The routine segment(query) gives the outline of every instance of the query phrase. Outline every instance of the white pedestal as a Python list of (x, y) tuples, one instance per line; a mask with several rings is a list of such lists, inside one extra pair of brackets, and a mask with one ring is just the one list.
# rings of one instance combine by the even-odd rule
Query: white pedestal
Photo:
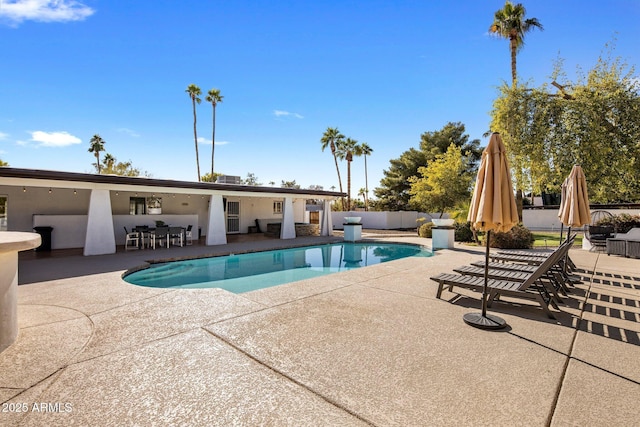
[(348, 223), (343, 225), (344, 227), (344, 240), (353, 242), (361, 240), (362, 224), (350, 224)]
[(15, 341), (18, 332), (17, 313), (18, 260), (18, 252), (38, 247), (41, 243), (41, 239), (40, 235), (36, 233), (18, 232), (0, 232), (0, 353), (7, 348)]
[(432, 250), (443, 249), (452, 249), (454, 246), (455, 229), (446, 229), (432, 228)]

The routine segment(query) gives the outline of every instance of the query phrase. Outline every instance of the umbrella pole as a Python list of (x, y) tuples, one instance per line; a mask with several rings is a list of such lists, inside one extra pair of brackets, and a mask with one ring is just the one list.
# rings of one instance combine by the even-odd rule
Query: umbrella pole
[[(567, 266), (569, 258), (568, 255), (568, 250), (566, 254), (565, 253), (563, 268), (563, 272), (566, 277), (567, 274)], [(571, 226), (569, 226), (567, 236), (567, 241), (568, 243), (571, 233)]]
[(488, 293), (488, 277), (490, 254), (490, 230), (488, 230), (486, 236), (487, 241), (486, 242), (485, 258), (484, 279), (482, 299), (482, 317), (486, 317)]
[(505, 320), (497, 316), (487, 314), (488, 284), (488, 276), (490, 252), (490, 230), (488, 230), (486, 234), (486, 242), (485, 263), (484, 280), (482, 298), (482, 313), (466, 313), (463, 317), (464, 322), (471, 326), (483, 329), (503, 329), (506, 325)]

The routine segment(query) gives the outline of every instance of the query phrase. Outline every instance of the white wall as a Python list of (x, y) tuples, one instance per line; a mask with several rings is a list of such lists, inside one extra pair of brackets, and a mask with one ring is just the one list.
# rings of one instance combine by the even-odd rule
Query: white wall
[[(52, 249), (83, 248), (85, 243), (88, 215), (33, 215), (33, 226), (49, 226), (53, 227), (52, 236)], [(113, 219), (115, 239), (117, 245), (124, 245), (125, 241), (125, 226), (130, 232), (133, 227), (146, 225), (151, 227), (155, 227), (155, 220), (162, 220), (169, 225), (185, 227), (196, 224), (199, 221), (197, 215), (114, 215)], [(194, 238), (197, 237), (197, 231), (194, 229)]]
[(76, 190), (76, 194), (70, 189), (59, 189), (53, 188), (50, 194), (47, 188), (37, 188), (29, 187), (25, 193), (20, 187), (4, 186), (0, 188), (0, 194), (7, 195), (7, 231), (18, 231), (33, 232), (33, 215), (43, 214), (52, 215), (86, 215), (88, 211), (90, 194), (90, 190)]
[[(558, 209), (523, 209), (523, 225), (531, 230), (550, 230), (555, 231), (560, 230), (561, 223), (558, 218)], [(624, 213), (635, 215), (640, 214), (640, 209), (600, 209), (611, 213), (613, 215), (618, 215)], [(592, 212), (597, 209), (591, 209)]]
[[(284, 202), (283, 198), (250, 197), (240, 199), (240, 233), (248, 233), (248, 226), (255, 226), (255, 219), (272, 219), (272, 222), (282, 222), (283, 213), (277, 214), (273, 212), (273, 202), (278, 201)], [(306, 199), (293, 199), (294, 222), (308, 222), (308, 213), (306, 213)], [(264, 232), (263, 228), (261, 231)]]
[[(332, 218), (334, 229), (343, 229), (344, 217), (361, 217), (361, 221), (363, 228), (378, 229), (407, 229), (416, 228), (418, 224), (417, 221), (418, 218), (437, 218), (440, 214), (434, 214), (422, 213), (414, 211), (385, 212), (371, 211), (356, 211), (344, 212), (338, 211), (332, 213)], [(449, 217), (446, 213), (443, 218)]]
[[(160, 215), (149, 215), (144, 220), (149, 223), (141, 223), (136, 225), (155, 225), (154, 220), (163, 220), (162, 215), (197, 215), (197, 222), (191, 223), (193, 226), (193, 235), (196, 239), (198, 235), (198, 228), (201, 227), (203, 236), (207, 234), (207, 225), (209, 198), (198, 195), (159, 193), (149, 193), (141, 192), (139, 193), (118, 191), (120, 192), (111, 191), (110, 194), (113, 215), (129, 215), (129, 205), (131, 197), (150, 197), (154, 195), (162, 198), (162, 214)], [(120, 230), (125, 231), (120, 227), (116, 227), (116, 237)], [(131, 217), (142, 217), (135, 215)], [(164, 222), (171, 224), (168, 220)], [(181, 224), (175, 224), (177, 227)]]

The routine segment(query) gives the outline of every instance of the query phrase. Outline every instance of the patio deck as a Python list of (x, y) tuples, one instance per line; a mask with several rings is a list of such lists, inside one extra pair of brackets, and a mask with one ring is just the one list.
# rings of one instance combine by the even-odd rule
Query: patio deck
[[(24, 256), (20, 261), (19, 313), (20, 333), (17, 342), (0, 355), (0, 425), (179, 425), (500, 425), (557, 426), (568, 425), (637, 425), (637, 397), (640, 393), (640, 261), (572, 249), (571, 255), (585, 278), (558, 313), (558, 320), (548, 319), (536, 305), (496, 303), (491, 310), (505, 319), (510, 327), (500, 332), (477, 330), (462, 322), (463, 313), (479, 310), (479, 294), (462, 290), (462, 295), (444, 292), (442, 301), (435, 298), (436, 286), (428, 277), (483, 257), (482, 249), (456, 245), (455, 250), (441, 250), (432, 258), (411, 258), (237, 295), (219, 289), (177, 290), (136, 287), (121, 280), (121, 272), (163, 252), (166, 258), (299, 244), (332, 239), (315, 237), (286, 241), (274, 239), (231, 242), (223, 247), (197, 246), (89, 257), (71, 254), (44, 257)], [(376, 236), (381, 240), (431, 244), (411, 234)]]

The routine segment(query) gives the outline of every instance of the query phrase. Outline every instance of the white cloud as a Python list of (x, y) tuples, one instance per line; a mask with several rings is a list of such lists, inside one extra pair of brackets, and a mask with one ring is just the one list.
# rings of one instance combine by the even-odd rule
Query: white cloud
[(94, 13), (94, 10), (79, 1), (73, 0), (0, 0), (0, 19), (8, 19), (9, 22), (16, 25), (26, 20), (45, 22), (59, 22), (78, 21), (83, 20)]
[(140, 133), (139, 135), (136, 131), (126, 128), (120, 128), (116, 129), (118, 132), (127, 134), (132, 137), (140, 137)]
[(5, 133), (1, 132), (0, 133), (0, 141), (7, 140), (7, 139), (9, 135)]
[(82, 141), (78, 138), (64, 131), (60, 132), (50, 132), (36, 131), (31, 133), (32, 135), (31, 141), (36, 142), (36, 146), (53, 147), (62, 147), (76, 144), (80, 144)]
[[(212, 140), (211, 139), (207, 139), (203, 137), (198, 137), (198, 143), (204, 145), (210, 145), (212, 144)], [(216, 141), (215, 144), (217, 146), (225, 145), (229, 144), (229, 141)]]
[(305, 117), (301, 115), (300, 114), (281, 110), (274, 110), (273, 114), (278, 118), (283, 117), (293, 117), (298, 119), (302, 119)]

